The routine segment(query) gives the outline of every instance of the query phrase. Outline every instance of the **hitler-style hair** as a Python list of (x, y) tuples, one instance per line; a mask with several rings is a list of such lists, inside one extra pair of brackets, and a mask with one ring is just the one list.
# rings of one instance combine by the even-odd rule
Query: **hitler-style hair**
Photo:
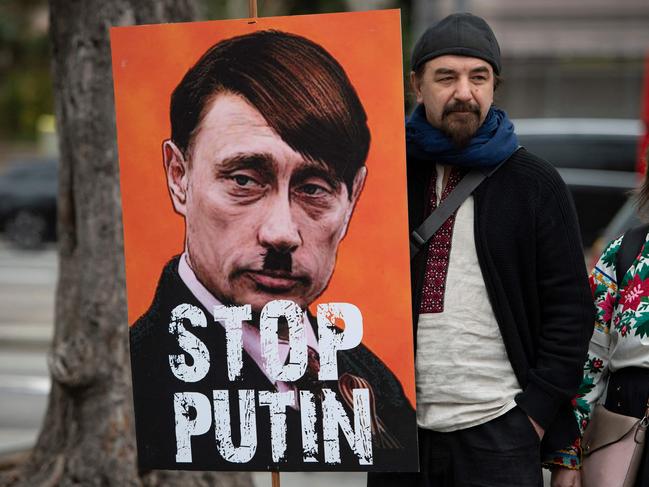
[(370, 137), (366, 113), (354, 88), (340, 64), (321, 46), (303, 37), (273, 30), (268, 30), (231, 38), (215, 44), (187, 72), (172, 94), (170, 110), (172, 140), (185, 156), (190, 159), (193, 139), (196, 134), (210, 101), (219, 93), (231, 93), (240, 95), (259, 111), (270, 127), (294, 150), (306, 158), (327, 164), (339, 179), (345, 183), (351, 196), (353, 179), (357, 172), (365, 163), (369, 149)]

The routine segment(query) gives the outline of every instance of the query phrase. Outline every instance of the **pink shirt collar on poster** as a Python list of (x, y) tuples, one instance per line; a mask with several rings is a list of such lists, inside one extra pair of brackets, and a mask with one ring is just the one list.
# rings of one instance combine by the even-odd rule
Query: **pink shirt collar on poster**
[[(263, 364), (261, 350), (261, 345), (259, 329), (247, 322), (243, 322), (243, 349), (249, 355), (272, 384), (276, 387), (279, 392), (283, 392), (295, 389), (292, 385), (285, 382), (277, 381), (273, 381), (269, 376)], [(221, 305), (220, 301), (213, 296), (203, 285), (197, 278), (195, 274), (187, 262), (186, 258), (187, 254), (183, 253), (180, 258), (178, 271), (181, 278), (184, 283), (203, 306), (207, 310), (211, 313), (215, 306)], [(304, 317), (304, 322), (307, 335), (307, 345), (318, 352), (318, 346), (316, 337), (305, 310)], [(280, 360), (284, 363), (288, 357), (289, 347), (287, 342), (279, 340), (279, 350)]]

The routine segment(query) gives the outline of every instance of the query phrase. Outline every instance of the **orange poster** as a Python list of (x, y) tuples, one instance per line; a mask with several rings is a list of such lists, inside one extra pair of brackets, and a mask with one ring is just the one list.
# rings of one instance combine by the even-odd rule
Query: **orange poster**
[(417, 469), (413, 345), (410, 296), (400, 19), (397, 9), (371, 12), (265, 18), (112, 28), (111, 36), (123, 212), (128, 307), (139, 463), (142, 469), (349, 471), (412, 471)]

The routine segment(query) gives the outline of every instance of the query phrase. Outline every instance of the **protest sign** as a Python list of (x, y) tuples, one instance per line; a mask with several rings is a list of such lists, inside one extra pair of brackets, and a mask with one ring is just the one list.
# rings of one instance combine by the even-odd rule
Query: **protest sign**
[(398, 11), (385, 11), (251, 19), (112, 28), (111, 33), (123, 212), (128, 309), (139, 464), (143, 468), (207, 470), (410, 471), (417, 469), (412, 329), (410, 295), (400, 23)]

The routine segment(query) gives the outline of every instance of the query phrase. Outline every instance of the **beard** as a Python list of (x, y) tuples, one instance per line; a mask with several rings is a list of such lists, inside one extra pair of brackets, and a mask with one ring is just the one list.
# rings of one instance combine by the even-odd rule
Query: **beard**
[(445, 107), (442, 116), (440, 129), (451, 138), (454, 145), (460, 149), (467, 146), (479, 128), (480, 124), (481, 114), (479, 105), (468, 102), (452, 102)]

